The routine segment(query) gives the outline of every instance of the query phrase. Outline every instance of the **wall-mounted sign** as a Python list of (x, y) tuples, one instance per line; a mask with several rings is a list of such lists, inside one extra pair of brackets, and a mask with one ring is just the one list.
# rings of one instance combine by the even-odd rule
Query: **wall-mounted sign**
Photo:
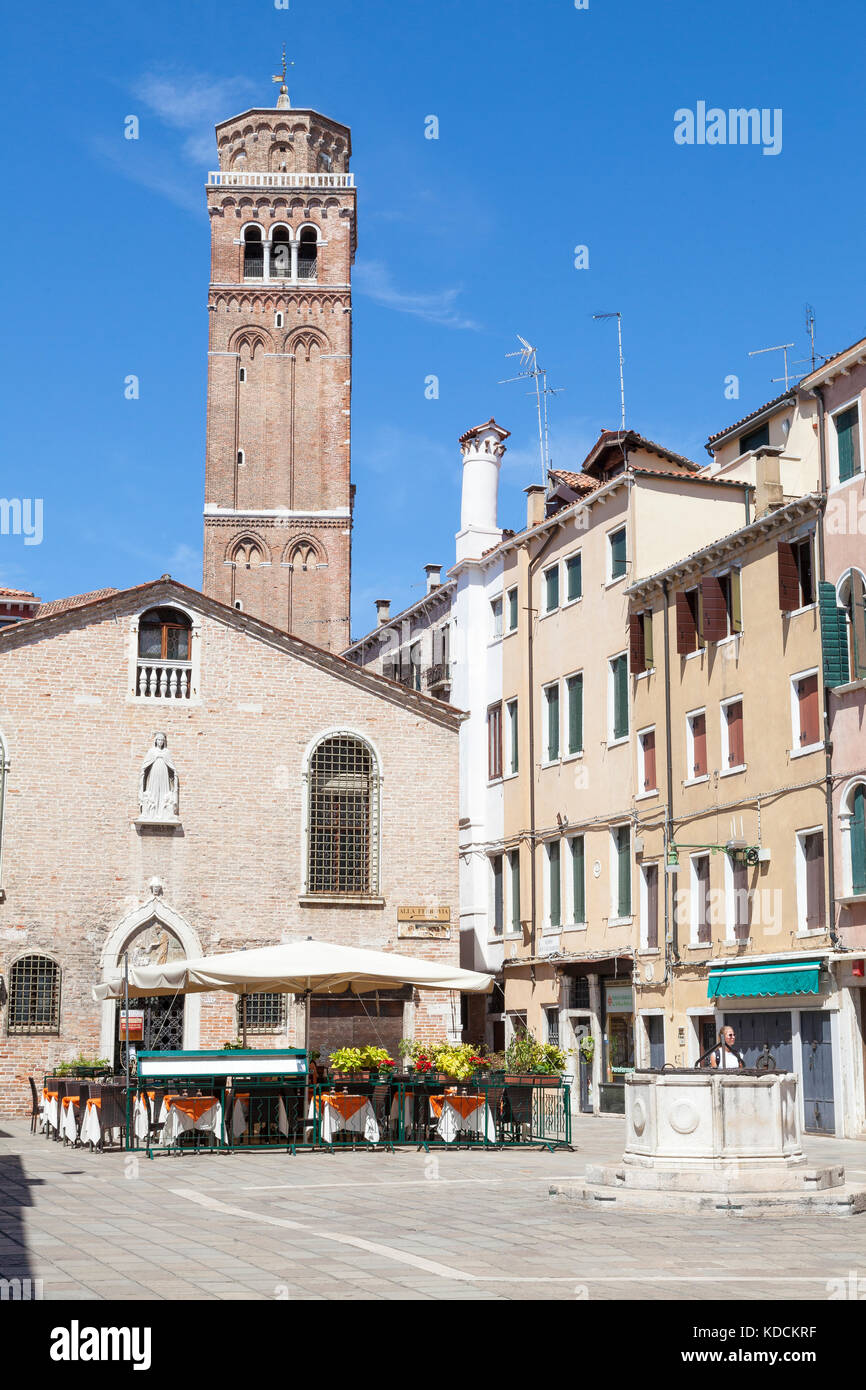
[(397, 906), (397, 922), (424, 922), (449, 923), (451, 918), (450, 906), (433, 907), (424, 905)]
[(143, 1040), (144, 1022), (144, 1009), (131, 1009), (127, 1011), (121, 1009), (119, 1012), (118, 1033), (119, 1040)]
[(605, 986), (605, 1006), (607, 1014), (616, 1013), (633, 1013), (633, 991), (631, 986)]
[(420, 921), (398, 921), (397, 939), (420, 938), (450, 940), (451, 932), (450, 924), (446, 922)]

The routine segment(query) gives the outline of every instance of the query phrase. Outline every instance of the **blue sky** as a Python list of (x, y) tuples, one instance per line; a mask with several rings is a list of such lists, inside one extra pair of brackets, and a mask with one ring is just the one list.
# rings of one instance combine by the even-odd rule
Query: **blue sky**
[[(398, 608), (422, 593), (424, 562), (451, 562), (461, 486), (457, 435), (492, 414), (513, 433), (502, 476), (500, 524), (522, 525), (525, 486), (540, 479), (533, 402), (520, 384), (502, 386), (518, 331), (536, 345), (558, 394), (550, 403), (553, 465), (576, 467), (601, 428), (620, 420), (615, 325), (590, 318), (598, 310), (623, 312), (628, 424), (701, 461), (705, 437), (780, 391), (781, 354), (748, 359), (748, 349), (795, 341), (795, 360), (807, 353), (803, 306), (815, 306), (818, 350), (828, 355), (863, 335), (862, 63), (866, 13), (851, 0), (816, 6), (799, 1), (592, 0), (579, 11), (572, 0), (378, 0), (292, 0), (285, 11), (269, 0), (148, 1), (147, 5), (21, 6), (7, 19), (6, 130), (4, 495), (44, 498), (44, 542), (0, 535), (0, 581), (50, 597), (171, 574), (200, 584), (209, 252), (203, 183), (215, 160), (213, 123), (250, 106), (273, 104), (281, 44), (289, 46), (291, 98), (351, 125), (360, 214), (354, 309), (353, 472), (357, 486), (353, 618), (356, 636), (373, 625), (373, 597), (389, 596)], [(784, 144), (775, 157), (754, 146), (679, 146), (674, 141), (674, 112), (703, 101), (710, 107), (782, 108)], [(124, 117), (140, 117), (140, 140), (123, 140)], [(724, 399), (727, 375), (740, 376), (740, 400)], [(576, 245), (589, 247), (589, 269), (573, 268)], [(128, 374), (140, 379), (140, 399), (123, 398)], [(423, 138), (428, 115), (439, 117), (439, 140)], [(425, 399), (425, 378), (439, 377), (439, 400)]]

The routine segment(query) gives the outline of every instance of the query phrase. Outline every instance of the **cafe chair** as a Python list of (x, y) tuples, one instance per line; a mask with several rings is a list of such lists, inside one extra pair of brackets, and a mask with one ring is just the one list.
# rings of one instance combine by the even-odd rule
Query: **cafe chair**
[(31, 1111), (31, 1134), (35, 1133), (42, 1113), (42, 1101), (39, 1095), (34, 1078), (31, 1075), (28, 1079), (31, 1093), (32, 1108)]

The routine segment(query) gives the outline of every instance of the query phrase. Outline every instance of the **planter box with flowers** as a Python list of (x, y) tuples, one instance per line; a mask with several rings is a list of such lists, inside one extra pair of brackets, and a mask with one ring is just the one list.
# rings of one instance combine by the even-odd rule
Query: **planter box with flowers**
[(391, 1079), (395, 1065), (387, 1050), (373, 1045), (368, 1045), (362, 1048), (341, 1048), (330, 1054), (330, 1075), (333, 1080), (369, 1082), (372, 1078), (382, 1081)]

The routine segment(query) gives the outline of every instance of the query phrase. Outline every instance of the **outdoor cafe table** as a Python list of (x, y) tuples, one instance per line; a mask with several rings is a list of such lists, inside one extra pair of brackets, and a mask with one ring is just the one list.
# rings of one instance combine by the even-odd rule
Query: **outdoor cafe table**
[(59, 1128), (61, 1135), (74, 1145), (78, 1138), (78, 1123), (76, 1118), (75, 1107), (79, 1100), (79, 1095), (66, 1095), (62, 1099)]
[(459, 1132), (481, 1135), (490, 1142), (496, 1142), (496, 1132), (495, 1121), (484, 1093), (463, 1094), (447, 1091), (443, 1095), (430, 1095), (430, 1106), (433, 1117), (437, 1120), (436, 1133), (447, 1143), (453, 1142)]
[[(233, 1094), (233, 1098), (231, 1122), (231, 1135), (233, 1140), (239, 1139), (247, 1133), (250, 1121), (250, 1092), (238, 1092)], [(278, 1130), (284, 1137), (288, 1138), (290, 1130), (284, 1099), (281, 1094), (278, 1098), (276, 1114), (276, 1122)]]
[(95, 1146), (101, 1142), (102, 1136), (100, 1117), (101, 1099), (97, 1097), (92, 1097), (87, 1100), (84, 1114), (81, 1121), (80, 1138), (82, 1143), (90, 1143)]
[(366, 1096), (344, 1092), (326, 1092), (317, 1097), (310, 1109), (310, 1118), (314, 1115), (316, 1109), (320, 1109), (321, 1119), (321, 1136), (325, 1143), (332, 1143), (336, 1133), (343, 1131), (362, 1134), (368, 1143), (379, 1143), (380, 1131), (370, 1099)]
[(181, 1134), (195, 1130), (212, 1133), (220, 1140), (223, 1134), (222, 1104), (215, 1095), (189, 1096), (177, 1094), (168, 1094), (164, 1097), (158, 1121), (162, 1126), (162, 1143), (173, 1144)]
[(58, 1127), (58, 1091), (44, 1088), (42, 1092), (43, 1103), (41, 1113), (42, 1118), (41, 1122), (43, 1127), (47, 1125), (57, 1131)]

